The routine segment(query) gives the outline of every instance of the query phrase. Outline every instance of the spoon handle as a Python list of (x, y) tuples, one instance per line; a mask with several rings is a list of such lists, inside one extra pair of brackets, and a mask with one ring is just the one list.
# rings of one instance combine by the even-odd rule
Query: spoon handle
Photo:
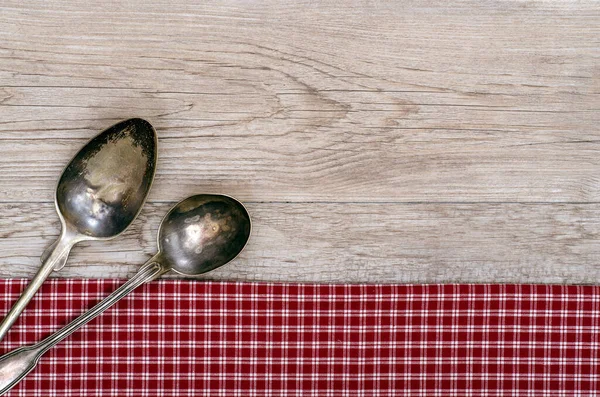
[(58, 331), (36, 344), (19, 348), (0, 357), (0, 395), (4, 394), (20, 381), (35, 368), (41, 356), (54, 346), (83, 326), (98, 316), (138, 287), (161, 276), (169, 270), (156, 261), (157, 256), (154, 256), (130, 279), (116, 290), (89, 310)]
[(46, 279), (52, 272), (56, 265), (65, 262), (73, 245), (72, 239), (66, 238), (62, 235), (57, 242), (53, 245), (53, 249), (45, 259), (39, 270), (30, 282), (19, 298), (12, 307), (0, 325), (0, 340), (2, 340), (10, 328), (14, 323)]
[(43, 354), (52, 347), (95, 318), (111, 307), (138, 287), (159, 277), (168, 271), (153, 257), (143, 265), (137, 273), (126, 282), (92, 308), (80, 316), (58, 331), (38, 343)]

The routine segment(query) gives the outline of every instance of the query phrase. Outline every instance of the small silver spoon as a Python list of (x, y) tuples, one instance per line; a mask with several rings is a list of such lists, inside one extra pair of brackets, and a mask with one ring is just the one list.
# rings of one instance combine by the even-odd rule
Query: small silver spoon
[(60, 330), (34, 345), (19, 348), (0, 357), (0, 395), (4, 394), (25, 377), (37, 365), (39, 358), (51, 348), (81, 327), (102, 313), (139, 286), (151, 281), (172, 270), (182, 275), (193, 276), (207, 272), (225, 264), (237, 256), (245, 246), (250, 234), (251, 226), (250, 217), (241, 203), (230, 197), (219, 195), (196, 195), (183, 200), (173, 207), (162, 220), (158, 235), (158, 253), (148, 260), (132, 278), (91, 309)]
[(41, 267), (0, 325), (0, 339), (1, 341), (45, 280), (53, 270), (59, 270), (65, 265), (71, 249), (76, 243), (86, 240), (106, 240), (116, 237), (126, 229), (136, 217), (144, 203), (153, 181), (156, 165), (157, 153), (157, 139), (155, 130), (147, 121), (137, 118), (133, 118), (118, 123), (99, 134), (78, 152), (64, 170), (57, 184), (55, 199), (55, 206), (61, 222), (61, 232), (59, 238), (43, 253)]

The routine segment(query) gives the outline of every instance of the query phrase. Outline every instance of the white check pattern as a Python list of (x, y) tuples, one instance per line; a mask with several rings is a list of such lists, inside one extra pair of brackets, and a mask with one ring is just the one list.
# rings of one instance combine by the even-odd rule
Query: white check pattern
[[(311, 396), (320, 397), (405, 396), (598, 396), (599, 374), (600, 286), (490, 285), (329, 285), (164, 281), (146, 285), (48, 353), (33, 372), (7, 396), (223, 396)], [(47, 282), (2, 344), (3, 352), (36, 341), (63, 325), (115, 289), (122, 281), (110, 280), (54, 280)], [(2, 309), (6, 312), (26, 284), (25, 280), (0, 280), (3, 293)]]

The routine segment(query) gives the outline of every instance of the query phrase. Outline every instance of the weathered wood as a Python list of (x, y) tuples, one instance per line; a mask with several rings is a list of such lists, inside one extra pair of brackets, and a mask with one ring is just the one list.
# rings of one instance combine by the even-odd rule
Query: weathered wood
[[(341, 282), (521, 282), (596, 283), (600, 277), (600, 204), (565, 204), (543, 205), (520, 204), (421, 204), (249, 203), (248, 207), (254, 222), (251, 239), (241, 258), (205, 276), (212, 279)], [(156, 232), (161, 219), (173, 203), (149, 204), (130, 230), (116, 240), (82, 244), (75, 248), (68, 266), (54, 275), (58, 277), (128, 277), (156, 250)], [(30, 277), (39, 265), (39, 255), (58, 233), (56, 218), (52, 204), (0, 204), (0, 277)]]
[(87, 139), (117, 120), (133, 116), (147, 117), (158, 129), (161, 140), (161, 161), (152, 200), (175, 200), (198, 189), (227, 191), (245, 200), (289, 201), (580, 202), (597, 201), (600, 194), (600, 150), (597, 45), (600, 21), (595, 1), (567, 5), (556, 2), (461, 2), (447, 7), (445, 2), (425, 1), (384, 5), (350, 2), (345, 4), (278, 2), (260, 4), (211, 4), (132, 2), (117, 8), (82, 8), (80, 3), (6, 2), (0, 20), (0, 201), (49, 201), (58, 174), (70, 157)]
[(70, 262), (83, 264), (63, 270), (59, 276), (125, 277), (153, 250), (157, 223), (170, 202), (198, 192), (223, 192), (249, 203), (257, 224), (254, 237), (243, 259), (210, 276), (243, 280), (383, 282), (456, 281), (598, 282), (598, 220), (600, 216), (600, 67), (600, 10), (596, 1), (522, 1), (516, 2), (415, 0), (408, 2), (323, 1), (307, 3), (288, 1), (200, 3), (185, 0), (102, 3), (5, 0), (0, 6), (0, 275), (30, 276), (44, 247), (57, 232), (52, 204), (54, 185), (71, 156), (91, 137), (122, 118), (146, 117), (159, 132), (159, 164), (146, 215), (120, 240), (76, 249)]

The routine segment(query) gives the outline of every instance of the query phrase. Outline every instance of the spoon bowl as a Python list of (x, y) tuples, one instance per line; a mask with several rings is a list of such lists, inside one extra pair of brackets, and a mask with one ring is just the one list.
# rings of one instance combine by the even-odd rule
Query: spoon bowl
[(183, 275), (194, 276), (207, 272), (232, 260), (241, 252), (249, 238), (251, 226), (250, 218), (247, 211), (241, 203), (231, 197), (220, 195), (196, 195), (182, 201), (170, 210), (162, 221), (158, 236), (158, 245), (163, 266), (168, 266), (172, 270)]
[(87, 238), (102, 239), (112, 238), (123, 232), (135, 218), (141, 209), (152, 183), (156, 166), (156, 134), (151, 124), (142, 119), (136, 118), (118, 123), (94, 138), (73, 158), (60, 177), (56, 190), (56, 203), (57, 211), (67, 229)]
[(56, 188), (55, 205), (61, 224), (61, 232), (59, 237), (43, 254), (41, 267), (0, 325), (0, 340), (3, 338), (39, 288), (52, 271), (62, 269), (65, 265), (71, 249), (76, 243), (86, 240), (107, 240), (117, 236), (125, 230), (137, 216), (143, 205), (151, 187), (156, 167), (157, 149), (157, 139), (155, 129), (146, 121), (138, 118), (134, 118), (117, 123), (94, 138), (76, 154), (63, 171)]

